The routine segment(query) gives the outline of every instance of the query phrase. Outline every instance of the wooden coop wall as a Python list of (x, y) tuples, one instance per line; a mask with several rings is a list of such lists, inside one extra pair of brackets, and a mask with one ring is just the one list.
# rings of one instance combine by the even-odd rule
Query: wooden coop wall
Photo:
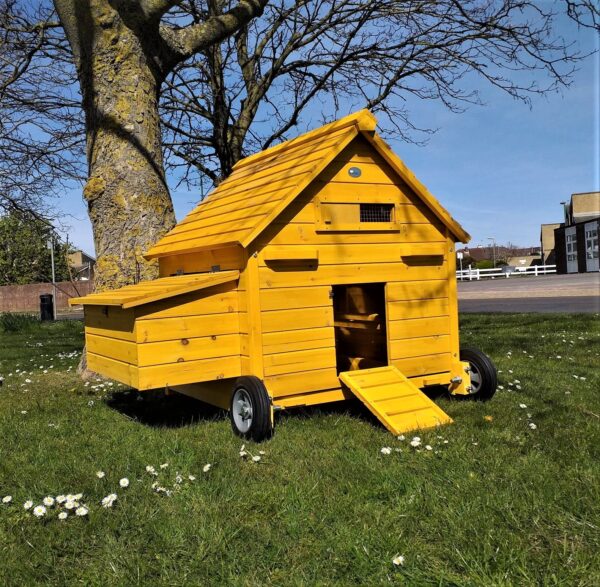
[[(364, 139), (356, 139), (319, 177), (259, 238), (253, 246), (258, 250), (257, 272), (260, 292), (263, 361), (263, 371), (267, 387), (281, 405), (294, 404), (291, 395), (315, 391), (314, 402), (340, 396), (340, 385), (337, 375), (332, 303), (329, 287), (337, 284), (386, 283), (386, 305), (389, 363), (397, 367), (406, 375), (425, 385), (429, 374), (448, 373), (458, 350), (458, 330), (455, 283), (453, 279), (454, 244), (445, 227), (369, 145)], [(395, 202), (399, 231), (317, 231), (318, 206), (323, 197), (342, 201), (354, 198)], [(348, 168), (359, 165), (363, 174), (358, 178), (350, 178)]]
[(126, 310), (109, 306), (86, 306), (86, 343), (90, 368), (141, 390), (235, 377), (241, 375), (239, 297), (236, 283), (232, 282)]

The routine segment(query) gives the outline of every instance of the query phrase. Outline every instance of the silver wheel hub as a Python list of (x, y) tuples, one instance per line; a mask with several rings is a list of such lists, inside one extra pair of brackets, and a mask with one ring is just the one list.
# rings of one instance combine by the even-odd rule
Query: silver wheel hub
[(482, 377), (480, 371), (470, 362), (470, 372), (471, 386), (470, 393), (473, 394), (477, 393), (480, 389), (482, 384)]
[(234, 422), (237, 428), (241, 433), (245, 433), (249, 431), (252, 425), (253, 415), (253, 409), (251, 399), (247, 391), (243, 388), (239, 388), (234, 393), (232, 404), (232, 414)]

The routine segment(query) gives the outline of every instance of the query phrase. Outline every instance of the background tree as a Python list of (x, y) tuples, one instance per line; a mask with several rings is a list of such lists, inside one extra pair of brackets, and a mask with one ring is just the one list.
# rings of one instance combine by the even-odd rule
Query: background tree
[[(245, 154), (263, 149), (285, 138), (293, 127), (318, 115), (323, 111), (328, 113), (324, 122), (350, 110), (366, 107), (378, 112), (388, 135), (393, 133), (405, 140), (422, 139), (405, 104), (408, 97), (441, 101), (451, 110), (460, 111), (465, 105), (481, 102), (478, 92), (466, 88), (473, 87), (477, 79), (505, 91), (516, 99), (527, 101), (534, 95), (547, 93), (567, 84), (579, 54), (553, 32), (553, 18), (565, 5), (524, 0), (372, 0), (368, 1), (350, 0), (271, 0), (262, 15), (229, 37), (180, 64), (166, 80), (162, 103), (166, 150), (173, 165), (180, 166), (186, 179), (220, 181)], [(213, 11), (227, 10), (228, 1), (210, 1)], [(545, 86), (529, 80), (533, 77), (518, 72), (538, 73), (537, 79), (546, 78)], [(580, 2), (578, 15), (587, 18), (586, 2)]]
[[(172, 0), (53, 0), (72, 51), (77, 71), (85, 117), (87, 156), (89, 175), (84, 191), (93, 228), (98, 262), (96, 268), (96, 289), (131, 283), (138, 273), (142, 279), (155, 276), (155, 267), (142, 259), (142, 253), (175, 224), (175, 219), (164, 171), (158, 101), (161, 86), (166, 76), (179, 64), (237, 31), (261, 11), (267, 0), (241, 0), (226, 11), (216, 13), (210, 6), (199, 11), (195, 4)], [(167, 13), (181, 3), (189, 6), (195, 17), (192, 22), (180, 12), (169, 20)]]
[(70, 64), (70, 56), (62, 30), (50, 5), (0, 0), (0, 213), (15, 210), (29, 213), (37, 217), (54, 218), (51, 197), (59, 195), (70, 180), (84, 177), (85, 172), (80, 155), (83, 143), (81, 110), (79, 96), (73, 89), (74, 69)]
[(57, 282), (69, 280), (68, 255), (70, 248), (68, 244), (60, 242), (58, 236), (45, 221), (34, 218), (29, 214), (14, 210), (0, 218), (0, 285), (12, 285), (47, 282), (52, 282), (51, 259), (51, 252), (48, 245), (50, 239), (54, 239), (55, 273)]

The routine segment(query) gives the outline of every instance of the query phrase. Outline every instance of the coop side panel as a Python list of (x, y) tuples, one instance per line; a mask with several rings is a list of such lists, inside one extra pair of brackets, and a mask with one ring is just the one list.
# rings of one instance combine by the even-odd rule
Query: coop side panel
[[(338, 284), (386, 283), (389, 361), (410, 377), (420, 377), (427, 373), (450, 371), (451, 330), (449, 293), (448, 244), (445, 228), (425, 205), (363, 141), (356, 141), (277, 220), (256, 244), (259, 251), (259, 272), (263, 313), (263, 343), (267, 379), (276, 394), (286, 394), (291, 384), (294, 391), (303, 387), (314, 390), (340, 387), (337, 382), (332, 307), (328, 294), (330, 286)], [(395, 202), (399, 229), (391, 231), (318, 231), (318, 203), (323, 194), (341, 200), (362, 198)], [(348, 168), (359, 165), (363, 173), (357, 181), (349, 176)]]
[(139, 389), (149, 389), (202, 382), (240, 376), (240, 340), (239, 295), (236, 282), (232, 282), (139, 307), (135, 310), (136, 336), (139, 370)]
[(112, 306), (85, 306), (85, 334), (87, 365), (90, 370), (133, 387), (137, 387), (138, 380), (137, 359), (136, 328), (133, 310), (125, 310)]

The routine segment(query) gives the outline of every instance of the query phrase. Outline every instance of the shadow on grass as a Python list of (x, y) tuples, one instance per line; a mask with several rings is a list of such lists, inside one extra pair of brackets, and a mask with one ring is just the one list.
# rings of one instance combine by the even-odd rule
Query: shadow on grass
[[(176, 393), (168, 395), (161, 391), (139, 393), (135, 390), (115, 392), (105, 400), (107, 406), (143, 425), (160, 428), (178, 428), (209, 421), (219, 421), (228, 418), (227, 411), (190, 397)], [(378, 419), (358, 400), (347, 400), (336, 402), (291, 408), (277, 412), (276, 423), (291, 420), (311, 419), (317, 416), (345, 415), (368, 423), (377, 428), (382, 426)], [(448, 396), (447, 390), (443, 387), (427, 389), (427, 396), (434, 400)]]
[(145, 392), (141, 393), (134, 390), (129, 390), (114, 393), (105, 400), (108, 407), (144, 425), (161, 428), (180, 428), (204, 421), (216, 421), (224, 419), (228, 414), (223, 410), (199, 400), (175, 393), (167, 396), (164, 392)]

